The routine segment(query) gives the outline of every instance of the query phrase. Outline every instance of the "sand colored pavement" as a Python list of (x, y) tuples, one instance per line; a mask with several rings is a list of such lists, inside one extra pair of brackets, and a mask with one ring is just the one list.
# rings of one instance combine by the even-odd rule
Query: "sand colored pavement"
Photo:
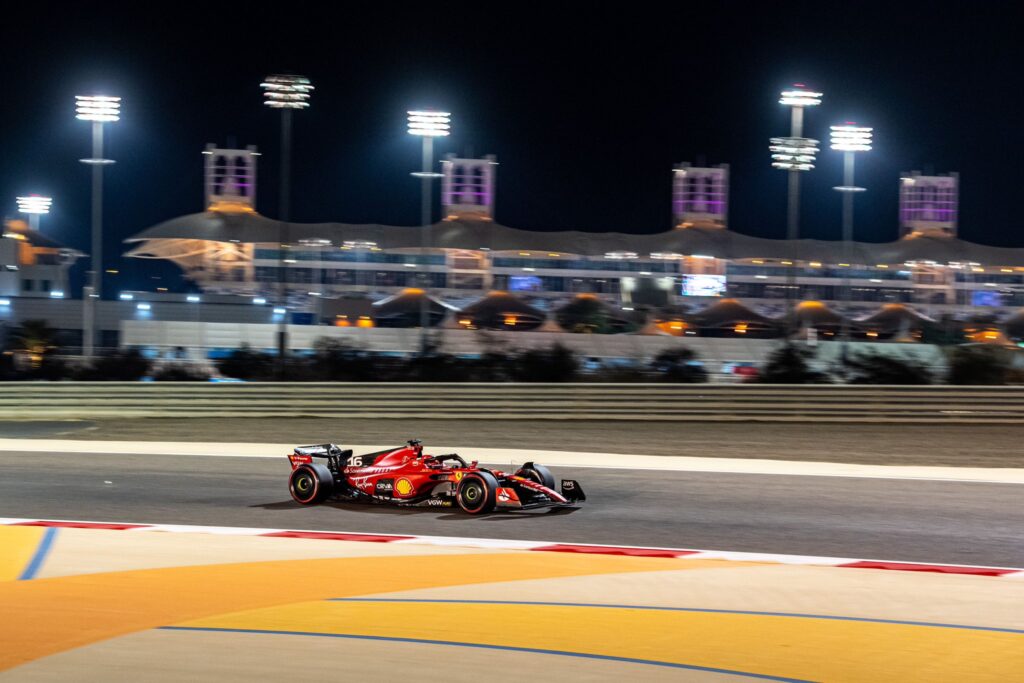
[(671, 559), (343, 541), (136, 530), (58, 529), (42, 554), (38, 527), (0, 527), (0, 557), (11, 548), (38, 567), (32, 580), (19, 580), (16, 568), (0, 579), (0, 681), (114, 680), (240, 680), (321, 677), (335, 671), (374, 680), (480, 680), (482, 670), (492, 680), (562, 677), (571, 680), (906, 680), (1006, 681), (1024, 669), (1024, 581), (1001, 578), (682, 558)]

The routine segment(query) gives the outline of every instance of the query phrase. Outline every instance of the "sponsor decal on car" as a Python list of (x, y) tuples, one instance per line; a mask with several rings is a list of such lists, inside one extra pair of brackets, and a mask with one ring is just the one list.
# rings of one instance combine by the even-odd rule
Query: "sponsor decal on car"
[(378, 494), (382, 494), (386, 493), (389, 494), (394, 490), (394, 481), (391, 479), (382, 479), (376, 482), (375, 489)]
[(414, 487), (412, 483), (409, 479), (403, 477), (398, 479), (397, 479), (394, 485), (394, 491), (400, 496), (407, 496), (413, 493)]
[(463, 478), (464, 474), (465, 473), (461, 471), (458, 471), (454, 472), (454, 481), (459, 482)]
[(451, 507), (452, 505), (451, 501), (435, 498), (431, 498), (424, 501), (426, 506), (437, 507)]

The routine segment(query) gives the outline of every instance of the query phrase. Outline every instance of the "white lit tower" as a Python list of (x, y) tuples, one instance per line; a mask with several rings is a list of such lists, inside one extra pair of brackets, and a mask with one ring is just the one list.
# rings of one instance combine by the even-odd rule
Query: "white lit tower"
[(489, 155), (482, 158), (458, 158), (453, 154), (447, 154), (442, 163), (442, 181), (441, 198), (443, 217), (448, 220), (476, 220), (491, 221), (494, 217), (495, 181), (497, 162), (495, 156)]
[(957, 233), (959, 178), (957, 173), (938, 175), (923, 175), (918, 170), (901, 174), (899, 202), (900, 220), (900, 238), (912, 235), (948, 236), (956, 237)]
[(685, 161), (674, 166), (673, 173), (672, 208), (674, 226), (683, 228), (696, 226), (726, 228), (727, 222), (729, 178), (729, 166), (725, 164), (709, 167), (696, 167)]

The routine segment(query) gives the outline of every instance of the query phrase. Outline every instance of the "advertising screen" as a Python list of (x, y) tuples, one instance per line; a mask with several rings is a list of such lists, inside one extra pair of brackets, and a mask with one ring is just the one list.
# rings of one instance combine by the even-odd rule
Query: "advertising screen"
[(998, 291), (983, 290), (981, 291), (973, 291), (971, 294), (971, 302), (973, 306), (1002, 306), (1002, 297)]
[(682, 278), (681, 294), (685, 296), (723, 296), (726, 292), (726, 276), (722, 275), (688, 274), (684, 274)]
[(540, 277), (534, 276), (510, 276), (509, 281), (509, 287), (510, 291), (542, 291), (542, 282)]

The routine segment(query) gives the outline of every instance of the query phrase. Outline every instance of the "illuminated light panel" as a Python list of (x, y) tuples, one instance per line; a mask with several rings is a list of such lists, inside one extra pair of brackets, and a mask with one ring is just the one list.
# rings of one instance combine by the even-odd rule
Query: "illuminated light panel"
[(870, 151), (872, 142), (872, 128), (858, 126), (851, 123), (837, 126), (831, 126), (831, 149), (838, 151)]
[(252, 303), (256, 305), (265, 305), (267, 302), (265, 298), (259, 297), (257, 297), (252, 299)]
[(448, 136), (450, 132), (451, 113), (425, 110), (407, 111), (408, 130), (409, 134), (428, 137)]
[(76, 119), (102, 123), (109, 122), (115, 122), (119, 120), (121, 98), (101, 95), (91, 95), (87, 96), (76, 96)]
[(201, 302), (201, 297), (196, 295), (190, 295), (186, 297), (186, 301), (193, 303), (197, 303)]
[(143, 303), (145, 302), (141, 303), (138, 303), (136, 307), (139, 311), (147, 311), (151, 310), (151, 305), (148, 303)]
[(120, 300), (129, 301), (134, 299), (133, 295), (129, 293), (122, 293), (118, 296)]
[(30, 196), (18, 197), (16, 199), (19, 212), (27, 214), (48, 214), (52, 205), (53, 199), (49, 197), (45, 197), (38, 195), (28, 195)]
[(64, 292), (61, 290), (52, 290), (49, 294), (50, 298), (54, 298), (59, 299), (64, 297)]
[(806, 171), (814, 169), (815, 156), (819, 150), (819, 141), (814, 139), (795, 137), (771, 137), (769, 149), (773, 160), (773, 167), (785, 170)]
[(302, 109), (310, 106), (308, 101), (311, 92), (314, 88), (308, 78), (302, 76), (277, 74), (268, 76), (260, 85), (264, 90), (264, 104), (269, 107), (277, 109)]
[(356, 248), (373, 248), (377, 247), (377, 243), (370, 241), (357, 241), (344, 241), (342, 248), (349, 248), (347, 249)]
[(604, 254), (604, 258), (609, 259), (615, 260), (634, 259), (638, 258), (638, 254), (634, 252), (622, 251), (616, 252), (608, 252)]
[(823, 93), (810, 91), (798, 85), (794, 85), (793, 89), (782, 91), (779, 102), (782, 105), (801, 107), (820, 105)]
[(276, 307), (273, 309), (273, 313), (277, 315), (282, 315), (286, 313), (286, 308)]

